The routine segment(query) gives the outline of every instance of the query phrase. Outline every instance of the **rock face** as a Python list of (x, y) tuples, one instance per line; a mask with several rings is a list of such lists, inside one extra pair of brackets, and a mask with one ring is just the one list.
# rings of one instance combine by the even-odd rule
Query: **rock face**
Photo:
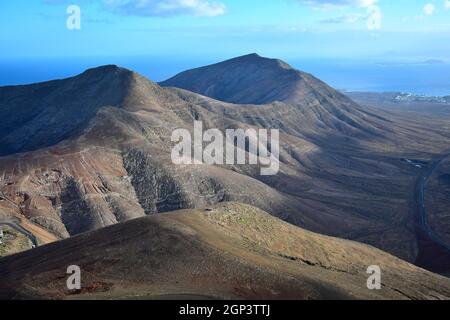
[[(134, 220), (89, 233), (0, 260), (0, 299), (38, 298), (47, 299), (88, 299), (93, 298), (118, 299), (132, 297), (138, 299), (175, 298), (261, 299), (450, 299), (450, 280), (423, 270), (371, 247), (353, 242), (321, 236), (287, 224), (256, 208), (236, 203), (225, 203), (202, 210), (186, 210)], [(68, 291), (66, 285), (66, 266), (74, 264), (81, 267), (83, 289), (76, 292)], [(369, 290), (367, 286), (367, 264), (376, 264), (382, 269), (382, 290)]]
[[(224, 71), (205, 69), (189, 82), (201, 85), (204, 72), (208, 77), (227, 71), (221, 77), (228, 79), (230, 73), (236, 77), (235, 82), (222, 82), (220, 77), (213, 81), (218, 93), (225, 93), (223, 100), (243, 102), (272, 102), (264, 105), (234, 104), (219, 101), (182, 89), (162, 87), (131, 71), (114, 66), (95, 68), (73, 78), (32, 85), (0, 88), (0, 216), (21, 217), (63, 238), (151, 214), (187, 208), (199, 208), (227, 201), (235, 201), (252, 205), (293, 224), (318, 232), (368, 243), (414, 263), (418, 251), (410, 202), (418, 169), (404, 163), (403, 158), (421, 159), (425, 164), (432, 155), (445, 148), (445, 139), (437, 132), (387, 113), (360, 106), (311, 76), (291, 69), (285, 63), (248, 55), (216, 66)], [(187, 165), (174, 165), (170, 158), (172, 147), (171, 137), (173, 130), (183, 128), (192, 132), (194, 120), (203, 121), (205, 129), (280, 128), (280, 174), (270, 177), (259, 176), (259, 167), (244, 165), (225, 166)], [(260, 77), (252, 82), (249, 76)]]

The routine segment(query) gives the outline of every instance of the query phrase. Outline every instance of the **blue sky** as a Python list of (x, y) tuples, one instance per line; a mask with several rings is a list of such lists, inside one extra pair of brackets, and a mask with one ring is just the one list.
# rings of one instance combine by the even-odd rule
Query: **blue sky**
[[(136, 71), (155, 81), (164, 80), (184, 70), (255, 52), (265, 56), (283, 59), (298, 69), (312, 73), (336, 88), (357, 91), (404, 91), (434, 95), (448, 95), (450, 91), (450, 0), (13, 0), (0, 0), (0, 85), (21, 84), (67, 77), (80, 73), (88, 68), (106, 64), (116, 64)], [(67, 8), (75, 4), (80, 10), (81, 29), (69, 30)]]
[[(197, 57), (207, 56), (214, 60), (252, 52), (288, 59), (306, 57), (348, 58), (353, 59), (376, 57), (380, 59), (414, 63), (431, 59), (450, 60), (450, 1), (441, 0), (241, 0), (17, 0), (13, 1), (0, 1), (0, 58), (23, 57), (28, 58), (49, 57), (136, 56), (153, 55)], [(81, 8), (81, 30), (68, 30), (66, 26), (67, 15), (66, 10), (71, 3)]]

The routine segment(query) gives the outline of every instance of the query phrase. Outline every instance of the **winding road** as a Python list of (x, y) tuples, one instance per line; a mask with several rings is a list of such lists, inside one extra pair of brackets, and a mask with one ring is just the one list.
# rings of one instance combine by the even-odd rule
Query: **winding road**
[(38, 246), (38, 242), (36, 237), (30, 232), (21, 226), (17, 223), (13, 221), (3, 221), (5, 222), (0, 221), (0, 226), (8, 226), (12, 228), (26, 236), (31, 242), (33, 246), (33, 248), (36, 248)]
[[(14, 220), (7, 220), (3, 221), (0, 221), (0, 226), (5, 225), (3, 226), (8, 226), (12, 228), (26, 236), (31, 242), (33, 247), (34, 248), (38, 247), (38, 242), (36, 237), (29, 231), (20, 225), (21, 224)], [(0, 193), (0, 197), (21, 210), (19, 206), (14, 202), (7, 197), (1, 190)]]
[(417, 205), (419, 213), (420, 220), (420, 224), (424, 232), (435, 242), (445, 247), (450, 251), (450, 246), (443, 242), (437, 234), (433, 231), (429, 225), (428, 220), (428, 216), (426, 208), (425, 199), (425, 195), (426, 185), (429, 179), (442, 162), (445, 159), (450, 156), (450, 153), (441, 156), (433, 160), (427, 171), (422, 174), (418, 181), (416, 188), (418, 205)]
[(416, 213), (416, 230), (418, 238), (419, 250), (418, 258), (416, 262), (418, 265), (433, 271), (446, 271), (450, 270), (450, 245), (444, 242), (437, 233), (433, 231), (429, 224), (429, 222), (425, 199), (426, 186), (428, 181), (438, 167), (446, 158), (450, 157), (450, 153), (446, 153), (434, 159), (428, 166), (427, 170), (420, 175), (416, 181), (415, 193), (414, 194)]

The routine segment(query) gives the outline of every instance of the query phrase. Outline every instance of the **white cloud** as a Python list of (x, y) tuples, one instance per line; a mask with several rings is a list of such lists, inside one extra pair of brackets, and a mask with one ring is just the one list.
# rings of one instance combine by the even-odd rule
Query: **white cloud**
[(365, 7), (365, 8), (375, 5), (377, 2), (377, 0), (359, 0), (358, 3), (360, 7)]
[(366, 21), (367, 28), (372, 31), (381, 29), (382, 15), (381, 9), (377, 4), (378, 0), (297, 0), (300, 2), (310, 6), (315, 9), (319, 9), (330, 10), (342, 8), (362, 9), (366, 9), (366, 13), (348, 13), (335, 17), (319, 20), (322, 23), (329, 23), (338, 24), (342, 23), (349, 24), (353, 24), (358, 23), (364, 20)]
[(444, 6), (446, 9), (450, 9), (450, 0), (445, 0), (444, 2)]
[(342, 24), (340, 23), (352, 24), (357, 23), (365, 19), (367, 19), (367, 15), (356, 13), (347, 13), (349, 14), (344, 14), (339, 16), (325, 19), (319, 20), (319, 22), (329, 24)]
[(368, 29), (373, 31), (377, 30), (381, 30), (382, 26), (382, 13), (380, 7), (376, 5), (372, 5), (367, 8), (367, 12), (368, 16), (366, 24)]
[[(226, 6), (219, 0), (78, 0), (79, 3), (88, 4), (93, 4), (97, 3), (102, 5), (107, 10), (118, 14), (140, 16), (173, 16), (180, 15), (203, 16), (210, 17), (223, 15), (226, 11)], [(64, 0), (42, 0), (47, 4), (68, 4), (74, 1)]]
[(425, 5), (423, 10), (424, 10), (425, 15), (430, 16), (434, 14), (435, 10), (436, 9), (434, 4), (430, 3), (429, 3)]
[(372, 6), (376, 4), (378, 0), (297, 0), (302, 3), (310, 6), (314, 8), (323, 9), (332, 9), (342, 7), (353, 7), (366, 8)]
[(103, 0), (104, 5), (108, 10), (125, 15), (148, 16), (168, 16), (181, 15), (204, 16), (210, 17), (223, 15), (226, 11), (225, 5), (221, 2), (205, 0)]

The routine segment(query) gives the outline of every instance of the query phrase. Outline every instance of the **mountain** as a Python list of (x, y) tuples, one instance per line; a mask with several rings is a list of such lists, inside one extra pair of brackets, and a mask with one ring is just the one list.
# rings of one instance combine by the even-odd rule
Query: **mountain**
[(362, 109), (347, 97), (313, 76), (295, 69), (281, 60), (262, 57), (256, 54), (250, 54), (215, 64), (183, 72), (159, 84), (164, 87), (176, 87), (200, 94), (218, 100), (235, 104), (254, 104), (259, 105), (281, 103), (296, 106), (288, 111), (294, 115), (293, 120), (297, 121), (302, 120), (303, 133), (306, 129), (316, 134), (325, 129), (331, 129), (337, 133), (348, 135), (354, 134), (360, 136), (381, 134), (376, 126), (381, 124), (366, 110)]
[[(336, 213), (352, 225), (360, 218), (373, 220), (370, 227), (360, 226), (364, 231), (349, 230), (335, 233), (299, 222), (293, 223), (324, 233), (370, 243), (389, 251), (414, 262), (418, 252), (429, 251), (429, 244), (422, 244), (421, 229), (414, 198), (415, 181), (420, 177), (420, 170), (410, 171), (414, 167), (404, 159), (420, 162), (420, 168), (425, 171), (440, 154), (447, 152), (448, 147), (445, 142), (449, 136), (446, 118), (428, 117), (426, 121), (412, 113), (384, 111), (375, 103), (362, 106), (310, 75), (292, 68), (286, 63), (276, 59), (270, 59), (251, 54), (209, 66), (183, 72), (160, 85), (189, 90), (216, 99), (241, 104), (239, 110), (227, 111), (226, 115), (240, 122), (269, 128), (274, 127), (291, 136), (302, 138), (316, 146), (316, 153), (305, 157), (313, 161), (306, 164), (304, 154), (288, 151), (289, 156), (298, 161), (301, 167), (301, 178), (293, 174), (274, 183), (280, 191), (308, 200), (319, 201), (321, 206), (333, 206), (333, 209), (320, 209), (323, 215), (329, 213), (336, 218)], [(300, 188), (306, 181), (315, 187)], [(372, 228), (380, 222), (385, 226)], [(335, 227), (343, 221), (333, 221)], [(445, 222), (443, 229), (449, 227)], [(405, 243), (413, 245), (406, 248)], [(246, 105), (251, 102), (258, 105)], [(404, 167), (401, 162), (409, 164)]]
[(295, 69), (281, 60), (262, 57), (256, 54), (250, 54), (208, 66), (185, 71), (159, 84), (162, 86), (179, 88), (218, 100), (240, 105), (274, 105), (272, 114), (265, 113), (263, 117), (258, 117), (253, 114), (259, 110), (268, 108), (247, 108), (251, 111), (236, 120), (252, 124), (263, 125), (267, 127), (278, 127), (292, 135), (304, 137), (315, 143), (329, 147), (334, 145), (347, 148), (353, 148), (357, 145), (377, 142), (378, 146), (369, 146), (373, 149), (382, 144), (389, 148), (394, 145), (392, 151), (396, 150), (399, 140), (411, 141), (415, 139), (426, 139), (429, 135), (415, 135), (408, 130), (411, 124), (403, 121), (395, 115), (366, 106), (362, 107), (346, 96), (332, 88), (322, 81), (307, 73)]
[[(236, 203), (225, 203), (200, 210), (185, 210), (138, 219), (109, 227), (0, 260), (0, 299), (131, 299), (176, 299), (180, 298), (241, 299), (448, 299), (450, 295), (450, 280), (423, 270), (369, 246), (349, 241), (321, 236), (290, 225), (256, 208)], [(67, 275), (65, 271), (69, 265), (77, 265), (81, 267), (82, 289), (77, 291), (68, 291), (66, 284)], [(382, 290), (369, 290), (367, 286), (367, 269), (370, 263), (379, 265), (382, 271)]]
[(281, 60), (265, 58), (254, 53), (212, 65), (183, 72), (161, 83), (161, 85), (181, 88), (226, 102), (244, 104), (267, 104), (277, 101), (291, 103), (297, 102), (301, 99), (308, 99), (317, 94), (334, 94), (333, 90), (316, 78), (309, 74), (295, 70), (289, 65)]
[(19, 152), (30, 151), (54, 145), (64, 140), (81, 133), (102, 108), (109, 107), (125, 108), (135, 101), (135, 107), (139, 106), (139, 101), (145, 100), (158, 105), (164, 103), (158, 99), (157, 86), (140, 78), (137, 74), (125, 69), (110, 65), (92, 69), (72, 78), (30, 85), (18, 86), (0, 87), (0, 142), (0, 155), (6, 155)]
[[(62, 238), (150, 214), (206, 205), (227, 200), (232, 200), (255, 204), (272, 212), (293, 212), (293, 208), (288, 209), (285, 196), (251, 176), (260, 170), (256, 168), (214, 167), (210, 166), (175, 166), (170, 159), (172, 146), (171, 136), (174, 129), (185, 128), (192, 131), (194, 119), (203, 119), (208, 127), (240, 127), (240, 123), (231, 120), (215, 122), (213, 113), (180, 97), (179, 93), (164, 89), (133, 72), (116, 66), (106, 66), (89, 70), (73, 78), (32, 85), (0, 88), (0, 106), (5, 135), (2, 139), (0, 190), (2, 197), (0, 203), (0, 214), (7, 217), (23, 217)], [(301, 206), (298, 200), (288, 200), (295, 207)], [(14, 123), (14, 128), (6, 128), (6, 123)]]
[[(416, 181), (434, 158), (447, 148), (449, 130), (435, 122), (425, 124), (401, 115), (359, 105), (320, 81), (299, 73), (304, 79), (293, 85), (284, 82), (286, 87), (297, 88), (302, 98), (261, 104), (232, 104), (179, 88), (162, 87), (134, 72), (115, 66), (106, 66), (92, 69), (72, 78), (30, 85), (0, 88), (1, 141), (0, 174), (0, 219), (20, 218), (38, 231), (49, 232), (60, 239), (149, 215), (184, 209), (202, 208), (229, 201), (252, 205), (292, 224), (319, 233), (367, 243), (415, 264), (418, 256), (428, 248), (419, 237), (420, 220), (415, 200)], [(194, 120), (202, 121), (205, 129), (259, 129), (278, 128), (280, 132), (280, 172), (274, 176), (261, 176), (259, 166), (241, 165), (176, 165), (171, 162), (172, 132), (177, 129), (193, 130)], [(245, 59), (252, 69), (252, 61), (267, 59), (252, 56), (235, 59), (242, 65)], [(246, 80), (251, 75), (228, 66), (228, 71)], [(276, 61), (268, 63), (282, 72), (289, 67)], [(223, 83), (224, 91), (236, 91), (236, 97), (244, 86), (231, 89)], [(269, 71), (263, 81), (277, 83)], [(273, 96), (264, 87), (259, 87), (260, 95)], [(406, 159), (420, 161), (422, 168), (410, 164)], [(309, 83), (302, 90), (300, 83)]]

